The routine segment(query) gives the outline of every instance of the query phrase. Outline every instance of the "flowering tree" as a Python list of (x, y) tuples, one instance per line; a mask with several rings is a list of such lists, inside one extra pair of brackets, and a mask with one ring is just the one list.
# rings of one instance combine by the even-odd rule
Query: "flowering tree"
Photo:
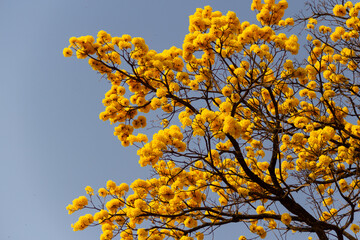
[[(131, 145), (138, 147), (139, 164), (153, 169), (156, 174), (152, 179), (138, 179), (129, 185), (125, 183), (118, 185), (111, 180), (95, 194), (91, 187), (86, 187), (87, 196), (78, 197), (67, 208), (70, 214), (83, 208), (93, 212), (82, 216), (72, 226), (75, 231), (84, 229), (90, 225), (100, 225), (102, 230), (101, 240), (117, 237), (125, 240), (140, 239), (202, 239), (216, 228), (229, 223), (242, 223), (249, 227), (248, 238), (265, 238), (269, 231), (286, 238), (291, 231), (323, 239), (355, 239), (359, 229), (357, 216), (360, 200), (360, 130), (359, 59), (360, 43), (359, 39), (360, 23), (358, 16), (360, 4), (332, 0), (309, 4), (308, 16), (282, 19), (288, 3), (284, 0), (277, 3), (273, 0), (254, 0), (250, 8), (257, 13), (258, 25), (240, 21), (231, 10), (225, 15), (209, 6), (197, 10), (190, 18), (189, 34), (185, 36), (182, 48), (173, 47), (160, 53), (150, 50), (142, 38), (129, 36), (113, 37), (104, 31), (99, 32), (96, 41), (92, 36), (72, 37), (68, 48), (63, 49), (64, 56), (69, 57), (76, 51), (77, 58), (87, 59), (91, 67), (106, 77), (112, 84), (103, 101), (106, 110), (100, 114), (100, 119), (115, 124), (115, 134), (125, 148)], [(305, 47), (300, 47), (298, 36), (282, 33), (296, 29), (308, 32)], [(161, 128), (149, 139), (143, 130), (151, 118)]]

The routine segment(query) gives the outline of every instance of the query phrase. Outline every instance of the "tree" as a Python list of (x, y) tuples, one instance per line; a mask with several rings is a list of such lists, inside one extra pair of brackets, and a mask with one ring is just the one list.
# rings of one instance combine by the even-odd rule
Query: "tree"
[[(224, 15), (208, 6), (197, 10), (190, 18), (189, 34), (185, 36), (182, 48), (173, 47), (160, 53), (150, 49), (142, 38), (125, 35), (114, 37), (104, 31), (99, 31), (96, 41), (92, 36), (72, 37), (68, 48), (64, 48), (64, 56), (69, 57), (76, 51), (77, 58), (88, 59), (90, 66), (109, 80), (112, 84), (103, 101), (106, 110), (100, 114), (100, 119), (115, 124), (115, 133), (124, 147), (131, 145), (138, 147), (139, 165), (151, 167), (156, 175), (150, 179), (138, 179), (129, 185), (108, 180), (105, 188), (99, 189), (96, 198), (91, 187), (85, 189), (88, 195), (77, 198), (67, 208), (70, 214), (81, 209), (93, 210), (93, 214), (87, 213), (71, 226), (75, 231), (84, 229), (90, 225), (100, 225), (102, 230), (100, 239), (105, 240), (120, 235), (121, 239), (201, 239), (216, 228), (228, 223), (242, 223), (249, 227), (248, 238), (258, 237), (265, 238), (270, 231), (281, 237), (288, 237), (291, 231), (323, 239), (355, 239), (360, 229), (356, 224), (360, 205), (360, 111), (359, 78), (360, 22), (358, 17), (360, 3), (326, 0), (308, 3), (308, 11), (295, 18), (282, 19), (288, 3), (284, 0), (277, 3), (273, 0), (254, 0), (250, 8), (257, 13), (258, 25), (240, 21), (232, 11)], [(157, 124), (158, 130), (149, 141), (143, 131), (150, 119)], [(306, 44), (301, 48), (297, 38), (302, 31), (307, 32)], [(289, 31), (297, 31), (299, 35), (290, 35)]]

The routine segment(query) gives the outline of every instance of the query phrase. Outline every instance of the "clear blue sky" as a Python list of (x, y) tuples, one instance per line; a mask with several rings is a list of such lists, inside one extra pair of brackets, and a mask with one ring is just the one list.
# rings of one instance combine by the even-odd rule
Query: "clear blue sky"
[[(188, 16), (194, 13), (196, 8), (208, 5), (225, 13), (229, 10), (235, 11), (242, 22), (246, 20), (254, 22), (255, 14), (250, 11), (251, 0), (206, 1), (198, 0), (184, 0), (180, 1), (162, 0), (149, 1), (111, 0), (102, 1), (88, 0), (0, 0), (0, 38), (1, 58), (0, 105), (1, 109), (0, 126), (1, 131), (0, 146), (0, 190), (1, 194), (0, 239), (5, 240), (42, 239), (63, 240), (99, 239), (99, 228), (74, 233), (69, 225), (77, 220), (78, 215), (68, 215), (65, 207), (75, 198), (84, 194), (84, 186), (91, 185), (96, 189), (104, 186), (109, 178), (119, 183), (124, 182), (129, 183), (138, 178), (150, 175), (150, 169), (138, 167), (136, 149), (122, 148), (121, 144), (113, 134), (113, 126), (99, 120), (98, 115), (103, 109), (101, 100), (110, 85), (87, 65), (87, 61), (63, 57), (62, 49), (68, 45), (68, 39), (73, 36), (96, 35), (99, 30), (105, 30), (115, 36), (126, 34), (143, 37), (151, 48), (160, 51), (174, 45), (180, 47), (188, 28)], [(214, 238), (229, 239), (237, 239), (245, 225), (233, 225), (219, 232)], [(289, 0), (290, 8), (286, 16), (291, 16), (303, 6), (303, 1)]]

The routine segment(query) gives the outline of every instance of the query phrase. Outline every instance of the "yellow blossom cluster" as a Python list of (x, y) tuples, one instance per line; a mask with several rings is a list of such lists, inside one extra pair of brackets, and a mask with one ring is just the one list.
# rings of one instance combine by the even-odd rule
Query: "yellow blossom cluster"
[(146, 144), (142, 148), (138, 150), (138, 154), (140, 157), (139, 163), (142, 167), (150, 164), (152, 165), (156, 164), (159, 159), (163, 156), (163, 150), (170, 148), (175, 148), (179, 152), (184, 152), (187, 146), (186, 143), (182, 141), (183, 139), (183, 135), (179, 127), (173, 124), (170, 128), (162, 130), (157, 133), (153, 135), (153, 140)]
[(79, 219), (76, 223), (72, 224), (72, 227), (74, 231), (84, 230), (86, 228), (95, 221), (92, 215), (91, 214), (87, 214), (83, 216), (78, 217), (80, 218)]
[[(272, 25), (277, 24), (281, 25), (285, 24), (279, 21), (281, 21), (286, 9), (288, 8), (288, 4), (286, 0), (282, 0), (275, 4), (275, 0), (265, 0), (265, 4), (261, 3), (261, 0), (253, 0), (251, 7), (252, 10), (258, 10), (259, 12), (256, 17), (259, 22), (263, 25)], [(293, 21), (286, 19), (285, 21), (286, 25), (293, 25)]]
[(73, 200), (72, 204), (70, 204), (65, 208), (68, 210), (69, 214), (71, 214), (76, 211), (84, 208), (88, 203), (88, 199), (84, 196), (80, 196), (80, 197)]

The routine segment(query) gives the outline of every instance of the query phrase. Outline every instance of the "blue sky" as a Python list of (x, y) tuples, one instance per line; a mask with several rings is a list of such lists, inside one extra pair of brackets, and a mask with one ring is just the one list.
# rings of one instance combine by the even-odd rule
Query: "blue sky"
[[(130, 183), (135, 179), (150, 175), (150, 168), (140, 168), (135, 148), (123, 148), (113, 133), (113, 126), (99, 120), (98, 115), (103, 110), (102, 99), (110, 85), (90, 68), (86, 61), (63, 57), (62, 49), (68, 45), (68, 39), (73, 36), (96, 35), (99, 30), (104, 30), (115, 36), (127, 34), (144, 38), (151, 49), (161, 51), (174, 45), (181, 47), (183, 39), (188, 30), (188, 16), (194, 13), (196, 8), (208, 5), (225, 13), (229, 10), (236, 12), (241, 21), (254, 21), (255, 15), (250, 9), (251, 1), (232, 0), (218, 1), (186, 0), (179, 1), (165, 0), (146, 1), (110, 0), (105, 1), (85, 0), (35, 0), (31, 1), (19, 0), (1, 0), (0, 5), (0, 46), (2, 54), (0, 58), (1, 73), (0, 100), (1, 113), (0, 122), (1, 135), (0, 142), (0, 205), (2, 209), (0, 220), (0, 239), (18, 240), (23, 239), (43, 239), (64, 240), (99, 239), (99, 228), (74, 233), (69, 225), (77, 220), (78, 215), (68, 215), (65, 207), (75, 198), (84, 194), (84, 186), (91, 185), (96, 189), (104, 186), (109, 178), (119, 183), (124, 182)], [(231, 225), (214, 236), (229, 239), (236, 239), (242, 232), (243, 225)], [(286, 16), (290, 16), (303, 6), (303, 1), (290, 1), (290, 8)]]

